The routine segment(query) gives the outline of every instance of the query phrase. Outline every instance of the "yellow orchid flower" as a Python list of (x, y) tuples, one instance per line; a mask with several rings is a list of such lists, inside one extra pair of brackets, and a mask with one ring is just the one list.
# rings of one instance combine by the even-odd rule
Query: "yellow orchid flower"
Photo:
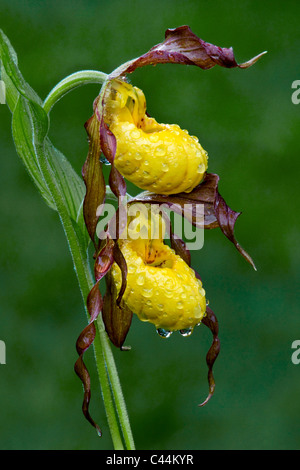
[[(165, 224), (161, 214), (157, 213), (145, 219), (144, 212), (138, 218), (132, 217), (128, 219), (128, 238), (119, 240), (119, 245), (127, 264), (127, 285), (122, 300), (127, 307), (138, 316), (140, 320), (153, 323), (161, 336), (168, 336), (172, 332), (178, 330), (184, 335), (192, 333), (194, 327), (201, 322), (206, 310), (206, 304), (205, 293), (200, 280), (196, 278), (195, 273), (168, 245), (164, 244), (163, 240), (165, 233)], [(115, 262), (112, 267), (111, 274), (118, 292), (121, 288), (122, 282), (121, 270)], [(146, 236), (136, 237), (141, 234), (147, 235), (151, 230), (153, 239)]]
[(140, 188), (160, 194), (173, 194), (181, 192), (191, 192), (202, 180), (207, 168), (207, 153), (200, 144), (197, 137), (190, 136), (187, 131), (181, 129), (177, 124), (160, 124), (153, 118), (146, 116), (146, 100), (142, 90), (119, 79), (114, 79), (109, 82), (105, 94), (103, 111), (104, 121), (116, 139), (116, 151), (114, 159), (114, 165), (123, 176)]
[[(101, 312), (106, 331), (111, 342), (122, 350), (129, 348), (123, 345), (130, 328), (133, 311), (141, 320), (153, 323), (161, 336), (166, 337), (178, 329), (183, 336), (189, 335), (197, 324), (201, 323), (210, 329), (214, 339), (207, 354), (209, 393), (205, 401), (198, 406), (203, 406), (214, 393), (215, 385), (212, 369), (220, 350), (218, 319), (206, 303), (205, 292), (197, 275), (189, 266), (189, 253), (183, 242), (170, 231), (172, 249), (163, 242), (165, 229), (162, 217), (158, 216), (150, 224), (151, 229), (147, 236), (136, 237), (136, 232), (149, 228), (149, 218), (139, 219), (133, 216), (127, 226), (129, 237), (118, 237), (124, 225), (119, 224), (119, 230), (110, 230), (121, 217), (123, 198), (127, 196), (126, 179), (138, 187), (147, 191), (134, 198), (130, 197), (130, 205), (134, 202), (155, 204), (162, 203), (171, 208), (177, 206), (178, 211), (196, 227), (199, 222), (195, 208), (199, 204), (204, 206), (204, 228), (210, 229), (218, 227), (250, 264), (255, 268), (254, 262), (237, 241), (234, 235), (234, 225), (240, 213), (231, 210), (218, 191), (219, 175), (207, 173), (208, 156), (197, 139), (175, 124), (160, 124), (146, 113), (146, 98), (140, 89), (129, 84), (126, 77), (140, 67), (168, 63), (194, 66), (207, 70), (216, 66), (245, 69), (253, 65), (265, 52), (241, 64), (237, 63), (232, 48), (223, 48), (206, 42), (193, 33), (188, 25), (166, 30), (164, 41), (152, 47), (148, 52), (123, 64), (107, 76), (99, 95), (94, 101), (94, 113), (85, 125), (88, 136), (89, 150), (82, 171), (86, 192), (83, 204), (83, 215), (89, 236), (95, 247), (94, 262), (95, 283), (88, 295), (87, 306), (90, 316), (89, 324), (79, 336), (76, 345), (79, 356), (74, 369), (84, 384), (83, 412), (88, 420), (100, 431), (89, 415), (90, 387), (90, 377), (82, 358), (83, 354), (93, 342), (96, 334), (95, 320)], [(99, 239), (96, 232), (99, 216), (105, 204), (107, 188), (102, 167), (102, 161), (110, 163), (109, 184), (110, 191), (119, 201), (117, 213), (107, 225), (107, 229)], [(103, 300), (99, 288), (99, 282), (104, 276), (106, 281), (106, 290)]]

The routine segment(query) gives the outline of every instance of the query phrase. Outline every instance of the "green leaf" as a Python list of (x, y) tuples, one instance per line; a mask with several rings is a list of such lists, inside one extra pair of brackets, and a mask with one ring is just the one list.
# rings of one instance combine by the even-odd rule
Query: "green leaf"
[(42, 196), (50, 207), (56, 211), (56, 207), (50, 192), (43, 178), (36, 154), (36, 151), (32, 137), (32, 120), (30, 114), (30, 107), (29, 102), (20, 96), (15, 107), (12, 118), (12, 130), (15, 146), (18, 154), (21, 158), (27, 170), (40, 192)]
[[(84, 223), (82, 212), (82, 204), (85, 194), (85, 184), (62, 153), (55, 148), (47, 136), (49, 128), (49, 117), (42, 106), (42, 101), (31, 87), (27, 84), (18, 68), (16, 54), (4, 33), (0, 29), (1, 79), (5, 82), (7, 103), (12, 113), (12, 131), (16, 149), (27, 170), (45, 201), (52, 209), (57, 210), (56, 204), (53, 198), (53, 192), (50, 186), (54, 186), (59, 198), (66, 208), (72, 224), (81, 243), (86, 248), (88, 244), (88, 238)], [(46, 183), (44, 176), (46, 170), (50, 175)]]

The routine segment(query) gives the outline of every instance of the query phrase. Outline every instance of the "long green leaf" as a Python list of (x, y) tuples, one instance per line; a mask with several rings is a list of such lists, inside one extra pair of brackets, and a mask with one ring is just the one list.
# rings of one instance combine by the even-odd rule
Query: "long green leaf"
[(12, 131), (16, 149), (28, 172), (48, 206), (55, 210), (56, 206), (47, 184), (44, 179), (40, 164), (41, 158), (46, 160), (52, 176), (52, 181), (56, 186), (67, 209), (70, 219), (83, 246), (87, 247), (88, 239), (82, 214), (82, 203), (85, 193), (85, 185), (81, 178), (74, 170), (69, 162), (61, 152), (55, 148), (47, 136), (49, 127), (49, 117), (42, 107), (42, 101), (31, 87), (27, 84), (18, 68), (16, 53), (4, 33), (0, 29), (1, 79), (5, 82), (7, 103), (12, 113)]

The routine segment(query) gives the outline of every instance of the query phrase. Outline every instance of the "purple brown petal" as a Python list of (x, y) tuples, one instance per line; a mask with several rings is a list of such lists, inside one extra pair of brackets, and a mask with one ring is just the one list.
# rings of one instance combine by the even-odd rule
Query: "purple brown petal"
[(87, 303), (87, 307), (89, 315), (89, 323), (83, 330), (79, 336), (76, 343), (76, 349), (79, 356), (75, 364), (74, 369), (83, 384), (84, 392), (84, 397), (82, 407), (83, 414), (86, 418), (96, 429), (99, 435), (101, 436), (101, 431), (99, 427), (91, 417), (89, 411), (89, 407), (91, 396), (91, 386), (89, 373), (83, 359), (84, 354), (92, 344), (95, 338), (96, 330), (95, 323), (94, 323), (100, 313), (103, 306), (103, 300), (99, 288), (100, 281), (109, 271), (113, 263), (113, 251), (114, 243), (112, 240), (108, 239), (97, 255), (96, 258), (94, 267), (96, 282), (88, 294)]
[(143, 55), (124, 64), (113, 72), (109, 78), (117, 78), (133, 72), (136, 68), (151, 65), (170, 63), (188, 65), (194, 65), (205, 70), (209, 69), (217, 65), (228, 68), (238, 67), (243, 69), (252, 66), (265, 52), (258, 55), (246, 62), (241, 64), (237, 64), (232, 48), (225, 48), (219, 47), (204, 41), (192, 32), (189, 26), (185, 25), (172, 29), (168, 29), (165, 34), (165, 40), (161, 43), (151, 48), (148, 52)]
[(96, 429), (99, 436), (101, 436), (101, 430), (97, 423), (91, 418), (89, 411), (89, 405), (91, 397), (91, 387), (90, 376), (85, 364), (83, 360), (83, 356), (84, 352), (88, 349), (93, 342), (96, 334), (96, 329), (94, 323), (91, 323), (83, 330), (78, 339), (76, 343), (76, 347), (79, 357), (74, 365), (74, 369), (76, 373), (82, 382), (84, 389), (84, 397), (82, 406), (82, 410), (85, 417)]
[[(250, 256), (241, 246), (237, 241), (234, 235), (235, 222), (241, 213), (233, 211), (226, 203), (218, 191), (219, 175), (207, 173), (202, 183), (197, 186), (189, 193), (180, 193), (173, 195), (161, 195), (148, 192), (145, 192), (132, 199), (131, 202), (143, 202), (165, 204), (173, 210), (187, 218), (194, 226), (203, 227), (206, 229), (211, 229), (219, 227), (227, 238), (232, 242), (240, 253), (252, 266), (256, 270), (255, 264)], [(202, 220), (198, 221), (197, 214), (197, 204), (204, 204), (204, 224)]]
[(101, 148), (100, 143), (100, 136), (99, 123), (96, 116), (94, 115), (86, 122), (85, 127), (88, 135), (89, 149), (87, 158), (82, 169), (82, 175), (86, 188), (86, 192), (83, 205), (83, 210), (85, 222), (90, 237), (95, 246), (95, 238), (96, 228), (99, 216), (97, 213), (97, 209), (103, 204), (105, 198), (106, 186), (102, 170), (102, 164), (100, 161)]
[(123, 345), (131, 325), (133, 313), (123, 304), (117, 305), (117, 294), (116, 287), (109, 272), (106, 278), (106, 284), (107, 288), (104, 297), (104, 301), (102, 315), (106, 331), (112, 343), (117, 347), (121, 349), (126, 349)]
[(209, 400), (212, 396), (214, 392), (215, 388), (215, 382), (212, 370), (215, 362), (217, 358), (220, 351), (220, 341), (218, 337), (218, 321), (215, 315), (211, 309), (208, 306), (206, 309), (206, 316), (203, 316), (202, 323), (209, 328), (213, 335), (213, 341), (211, 346), (206, 356), (206, 360), (208, 367), (208, 373), (209, 393), (206, 399), (200, 404), (197, 406), (204, 406)]

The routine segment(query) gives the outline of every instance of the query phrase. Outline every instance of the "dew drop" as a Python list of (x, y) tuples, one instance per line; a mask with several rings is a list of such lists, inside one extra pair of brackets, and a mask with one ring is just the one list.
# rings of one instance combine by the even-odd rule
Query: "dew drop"
[(153, 290), (151, 287), (150, 289), (144, 288), (142, 293), (143, 297), (148, 298), (152, 297), (153, 295)]
[(136, 152), (135, 155), (135, 159), (139, 161), (140, 160), (142, 159), (142, 154), (140, 152)]
[(154, 143), (158, 142), (159, 138), (159, 136), (155, 133), (151, 134), (150, 134), (149, 138), (150, 142)]
[(137, 129), (134, 130), (130, 132), (130, 136), (134, 139), (139, 139), (141, 135), (140, 131)]
[(173, 290), (165, 290), (164, 294), (165, 296), (165, 297), (169, 298), (173, 298), (173, 294), (174, 296)]
[(165, 329), (159, 328), (156, 330), (159, 336), (163, 338), (169, 338), (171, 335), (172, 333), (173, 332)]
[(144, 283), (144, 277), (141, 275), (137, 277), (136, 283), (140, 286), (142, 286)]
[(103, 163), (105, 165), (110, 165), (110, 163), (103, 154), (101, 154), (100, 159), (101, 163)]
[(205, 170), (205, 166), (202, 162), (201, 165), (200, 163), (197, 169), (197, 173), (203, 173)]
[(164, 163), (162, 163), (162, 170), (163, 172), (167, 172), (169, 168), (168, 164)]
[(191, 335), (193, 332), (193, 327), (189, 327), (189, 328), (179, 330), (179, 332), (182, 336), (186, 337)]
[(165, 148), (163, 146), (160, 146), (156, 147), (155, 151), (155, 155), (159, 157), (161, 157), (165, 156), (166, 152)]

